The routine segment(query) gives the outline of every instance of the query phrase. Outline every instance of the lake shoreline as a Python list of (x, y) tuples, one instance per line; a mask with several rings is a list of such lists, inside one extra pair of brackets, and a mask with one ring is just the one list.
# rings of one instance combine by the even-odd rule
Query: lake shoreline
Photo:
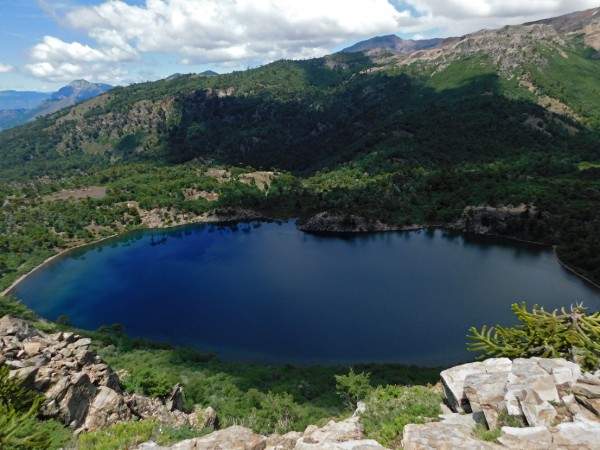
[(38, 265), (26, 273), (18, 277), (10, 286), (0, 293), (0, 296), (9, 296), (15, 290), (18, 285), (28, 277), (56, 259), (70, 252), (94, 245), (116, 238), (126, 235), (128, 233), (144, 230), (150, 230), (173, 229), (186, 226), (198, 224), (219, 224), (238, 223), (244, 221), (252, 221), (256, 220), (265, 221), (269, 221), (276, 220), (264, 216), (253, 211), (245, 210), (241, 210), (231, 216), (207, 215), (199, 215), (184, 223), (180, 223), (173, 225), (168, 225), (134, 229), (115, 234), (90, 242), (63, 249), (57, 253), (47, 258)]
[(557, 251), (556, 250), (556, 246), (552, 246), (555, 258), (561, 266), (567, 270), (593, 286), (598, 289), (600, 289), (600, 285), (594, 282), (588, 278), (578, 272), (563, 262), (558, 255)]
[[(197, 216), (190, 220), (183, 223), (135, 229), (107, 236), (95, 241), (64, 249), (46, 259), (31, 270), (17, 278), (10, 286), (0, 293), (1, 296), (9, 296), (22, 281), (56, 259), (70, 252), (101, 243), (105, 241), (123, 236), (128, 233), (144, 230), (152, 230), (173, 229), (192, 225), (211, 224), (230, 224), (248, 221), (263, 221), (267, 222), (279, 220), (289, 221), (295, 219), (291, 217), (286, 219), (274, 219), (250, 210), (240, 210), (226, 216), (205, 214)], [(327, 235), (360, 235), (372, 233), (391, 232), (402, 232), (419, 231), (428, 228), (455, 231), (463, 233), (471, 233), (478, 236), (486, 236), (551, 248), (555, 258), (562, 267), (585, 282), (600, 290), (600, 286), (565, 263), (558, 256), (555, 245), (545, 244), (541, 242), (526, 240), (508, 236), (482, 232), (470, 231), (456, 226), (452, 223), (442, 225), (429, 225), (415, 224), (395, 227), (391, 226), (378, 229), (336, 230), (313, 230), (297, 224), (297, 228), (304, 233)]]

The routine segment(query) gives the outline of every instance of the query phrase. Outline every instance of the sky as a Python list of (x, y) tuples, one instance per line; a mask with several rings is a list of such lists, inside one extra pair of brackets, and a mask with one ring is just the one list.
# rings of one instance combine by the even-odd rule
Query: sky
[(459, 36), (486, 28), (497, 28), (600, 6), (600, 0), (582, 0), (0, 0), (0, 90), (32, 90), (46, 92), (54, 91), (76, 79), (120, 85), (160, 79), (175, 73), (191, 73), (212, 70), (221, 73), (255, 67), (280, 59), (305, 59), (333, 53), (362, 40), (381, 35), (394, 34), (405, 39)]

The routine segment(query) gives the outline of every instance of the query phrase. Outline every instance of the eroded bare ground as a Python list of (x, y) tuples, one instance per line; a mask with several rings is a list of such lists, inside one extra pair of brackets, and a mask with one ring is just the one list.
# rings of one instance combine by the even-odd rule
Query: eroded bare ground
[(211, 202), (219, 200), (219, 194), (215, 192), (210, 192), (201, 190), (191, 189), (184, 189), (183, 192), (185, 200), (197, 200), (200, 198), (206, 199), (206, 200)]
[(264, 191), (269, 189), (271, 185), (274, 178), (274, 172), (268, 171), (258, 171), (245, 174), (241, 174), (239, 177), (239, 181), (246, 184), (251, 185), (254, 183), (260, 189)]
[[(274, 172), (270, 171), (257, 171), (238, 175), (238, 180), (243, 183), (249, 185), (255, 184), (257, 188), (265, 191), (269, 189), (275, 176)], [(232, 179), (230, 171), (224, 169), (214, 168), (208, 168), (204, 175), (210, 177), (214, 178), (221, 183), (229, 181)]]
[(100, 199), (106, 197), (107, 193), (107, 188), (100, 186), (90, 186), (82, 188), (69, 190), (63, 190), (59, 192), (44, 196), (42, 198), (43, 201), (51, 201), (72, 199), (77, 200), (88, 198)]
[(230, 172), (228, 170), (216, 168), (210, 168), (208, 169), (207, 169), (204, 175), (208, 177), (210, 177), (214, 178), (219, 182), (225, 182), (230, 180), (231, 176)]

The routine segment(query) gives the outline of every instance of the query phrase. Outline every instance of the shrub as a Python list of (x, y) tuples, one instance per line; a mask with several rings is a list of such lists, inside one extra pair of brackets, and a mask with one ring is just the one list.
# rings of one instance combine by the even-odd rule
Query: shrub
[(379, 387), (373, 391), (366, 401), (366, 411), (360, 415), (368, 437), (375, 439), (385, 446), (391, 448), (400, 443), (404, 426), (410, 423), (425, 423), (428, 418), (436, 418), (441, 412), (440, 405), (443, 395), (423, 386), (413, 386), (409, 387), (393, 385)]
[(188, 426), (177, 428), (166, 426), (149, 419), (141, 421), (115, 424), (105, 429), (92, 432), (83, 433), (78, 437), (77, 448), (80, 450), (118, 450), (132, 448), (144, 442), (152, 440), (160, 445), (168, 445), (183, 440), (201, 436), (213, 430), (203, 429), (195, 429)]
[(356, 408), (358, 401), (365, 399), (373, 389), (370, 383), (370, 373), (362, 372), (357, 375), (351, 367), (347, 375), (335, 375), (336, 383), (336, 389), (339, 395), (344, 399), (345, 403), (349, 408), (354, 409)]

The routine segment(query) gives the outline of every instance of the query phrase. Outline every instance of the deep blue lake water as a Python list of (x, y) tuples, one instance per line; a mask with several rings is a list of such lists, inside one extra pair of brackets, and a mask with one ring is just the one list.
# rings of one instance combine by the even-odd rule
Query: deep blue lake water
[(326, 364), (365, 362), (393, 362), (426, 365), (447, 365), (472, 359), (474, 355), (466, 351), (466, 335), (471, 325), (515, 324), (510, 304), (523, 301), (552, 309), (581, 301), (592, 310), (600, 310), (600, 292), (561, 267), (549, 248), (477, 236), (435, 231), (380, 233), (350, 237), (318, 236), (297, 231), (294, 223), (255, 223), (226, 226), (204, 225), (138, 232), (69, 253), (45, 266), (21, 282), (13, 293), (41, 315), (53, 320), (64, 313), (75, 326), (91, 329), (117, 322), (123, 324), (128, 335), (178, 344), (216, 353), (223, 358), (261, 363)]

